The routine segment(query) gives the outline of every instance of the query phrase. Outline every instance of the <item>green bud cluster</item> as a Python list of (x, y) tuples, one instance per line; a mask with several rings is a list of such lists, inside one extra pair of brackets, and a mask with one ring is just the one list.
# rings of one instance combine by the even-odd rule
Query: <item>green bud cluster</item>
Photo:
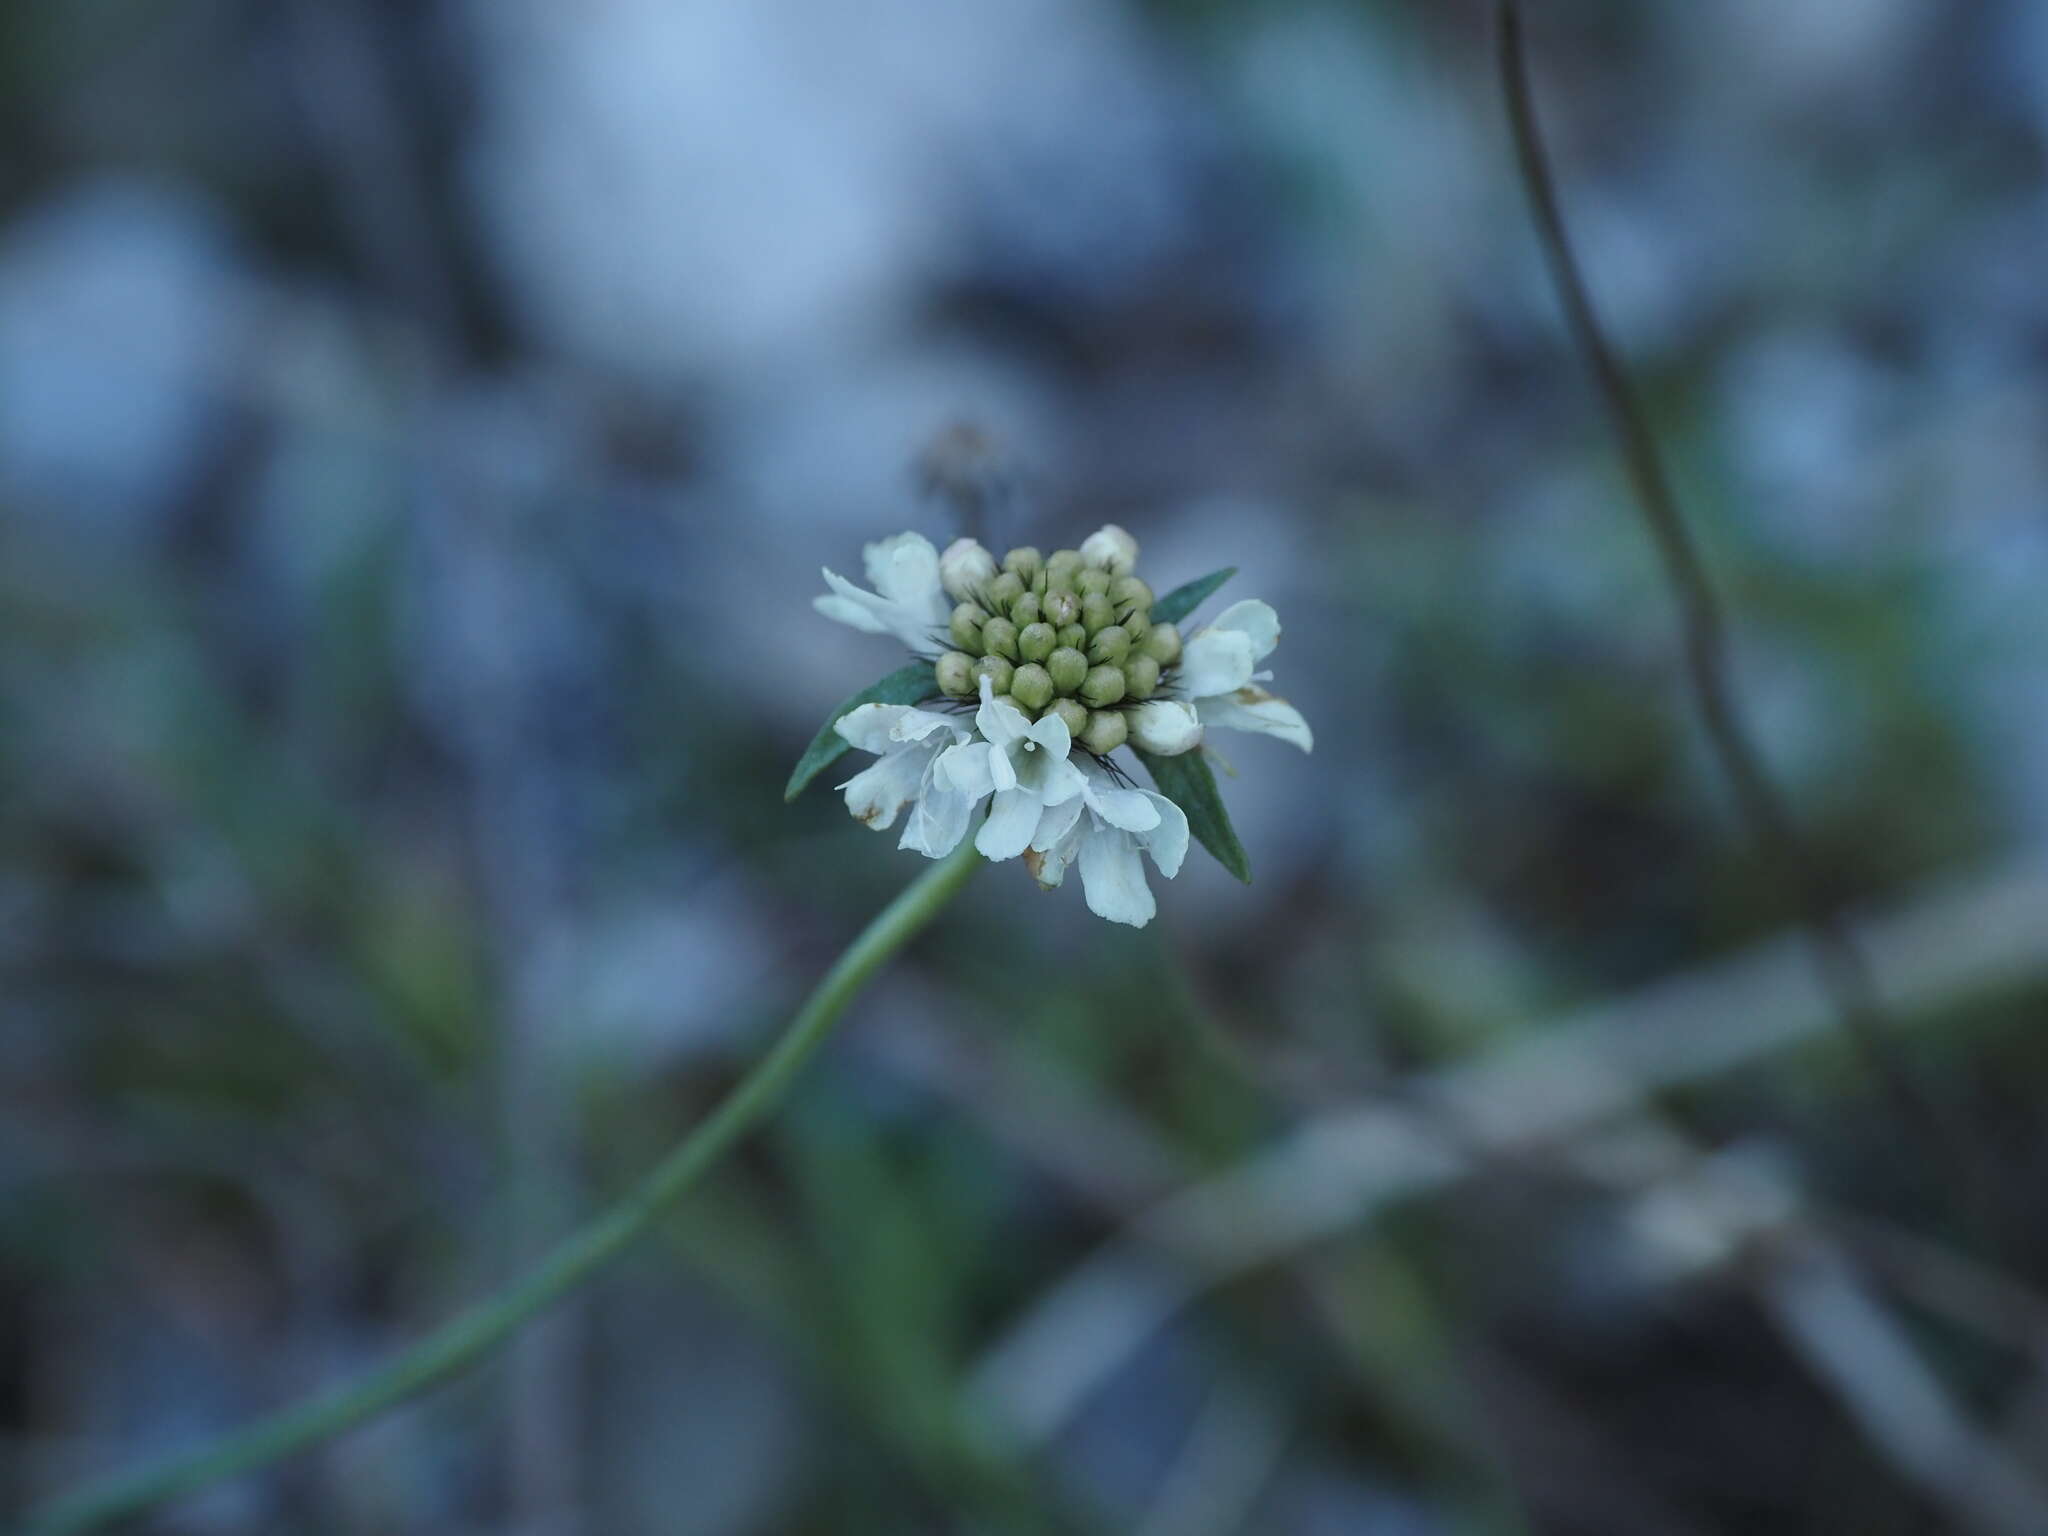
[(1079, 747), (1103, 755), (1124, 744), (1130, 735), (1124, 709), (1152, 698), (1180, 656), (1181, 638), (1175, 624), (1152, 622), (1153, 591), (1142, 579), (1089, 563), (1076, 550), (1057, 550), (1048, 557), (1029, 547), (1008, 551), (997, 574), (954, 608), (947, 627), (952, 647), (935, 662), (935, 679), (942, 693), (961, 700), (977, 696), (984, 675), (997, 696), (1006, 697), (1030, 719), (1057, 713)]

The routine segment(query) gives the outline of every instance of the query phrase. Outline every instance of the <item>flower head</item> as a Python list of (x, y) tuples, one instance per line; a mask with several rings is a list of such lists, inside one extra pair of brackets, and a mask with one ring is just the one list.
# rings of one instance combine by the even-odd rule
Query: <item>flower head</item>
[[(842, 785), (851, 814), (873, 827), (888, 828), (909, 807), (900, 845), (938, 858), (958, 845), (980, 815), (974, 846), (991, 861), (1023, 856), (1042, 885), (1053, 888), (1078, 861), (1089, 909), (1115, 922), (1143, 925), (1157, 909), (1142, 868), (1146, 854), (1168, 879), (1178, 873), (1191, 834), (1243, 879), (1250, 869), (1221, 805), (1203, 747), (1210, 728), (1271, 734), (1309, 751), (1313, 736), (1299, 712), (1261, 687), (1280, 634), (1279, 618), (1264, 601), (1239, 601), (1184, 639), (1177, 623), (1231, 573), (1225, 571), (1159, 598), (1137, 573), (1138, 543), (1113, 524), (1068, 550), (1011, 549), (1000, 562), (973, 539), (955, 540), (941, 557), (926, 538), (907, 532), (865, 548), (869, 592), (825, 571), (831, 593), (815, 600), (820, 612), (863, 631), (891, 634), (921, 657), (851, 702), (834, 726), (839, 739), (878, 760)], [(1134, 788), (1116, 757), (1128, 743), (1165, 793)], [(820, 765), (844, 748), (813, 746)], [(792, 786), (816, 769), (808, 756)]]

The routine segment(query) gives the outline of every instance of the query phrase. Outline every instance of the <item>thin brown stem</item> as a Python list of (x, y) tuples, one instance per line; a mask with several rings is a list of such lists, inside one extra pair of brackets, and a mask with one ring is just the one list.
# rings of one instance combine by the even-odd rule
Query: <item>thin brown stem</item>
[(1730, 680), (1725, 615), (1697, 544), (1676, 500), (1657, 440), (1628, 376), (1598, 317), (1569, 238), (1532, 102), (1519, 0), (1497, 0), (1500, 79), (1519, 167), (1542, 248), (1573, 339), (1591, 371), (1619, 445), (1636, 500), (1679, 608), (1690, 692), (1714, 757), (1731, 786), (1740, 816), (1754, 838), (1774, 880), (1788, 895), (1819, 977), (1842, 1026), (1902, 1122), (1960, 1176), (1971, 1199), (1982, 1201), (1987, 1191), (1974, 1157), (1904, 1065), (1893, 1045), (1867, 961), (1831, 889), (1816, 871), (1789, 807), (1745, 726)]

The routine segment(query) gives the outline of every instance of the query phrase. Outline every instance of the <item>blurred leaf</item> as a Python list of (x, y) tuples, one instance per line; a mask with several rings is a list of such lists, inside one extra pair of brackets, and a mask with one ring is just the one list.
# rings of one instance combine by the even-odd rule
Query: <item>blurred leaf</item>
[(1178, 622), (1188, 615), (1236, 573), (1236, 567), (1226, 567), (1175, 589), (1156, 601), (1151, 612), (1153, 623)]
[[(1248, 884), (1252, 880), (1248, 857), (1234, 831), (1206, 755), (1199, 750), (1176, 756), (1157, 756), (1141, 751), (1136, 753), (1147, 768), (1159, 792), (1177, 804), (1187, 816), (1192, 835), (1234, 876)], [(1228, 572), (1209, 580), (1213, 589)]]
[(848, 750), (850, 746), (834, 731), (837, 721), (858, 706), (868, 703), (912, 705), (920, 702), (937, 692), (930, 662), (912, 662), (844, 700), (827, 719), (794, 769), (785, 791), (785, 801), (793, 801), (820, 772)]

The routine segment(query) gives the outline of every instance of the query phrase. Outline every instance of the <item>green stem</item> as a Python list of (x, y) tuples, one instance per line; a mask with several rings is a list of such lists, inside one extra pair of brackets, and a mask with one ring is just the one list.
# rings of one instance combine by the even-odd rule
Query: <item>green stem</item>
[(564, 1242), (526, 1276), (349, 1385), (285, 1410), (211, 1444), (114, 1476), (59, 1499), (30, 1517), (24, 1536), (63, 1536), (100, 1527), (227, 1478), (257, 1469), (324, 1441), (451, 1378), (479, 1361), (544, 1309), (575, 1289), (639, 1238), (661, 1214), (773, 1107), (868, 979), (959, 891), (981, 861), (969, 840), (927, 871), (874, 918), (825, 975), (766, 1056), (727, 1094), (714, 1111), (628, 1193)]

